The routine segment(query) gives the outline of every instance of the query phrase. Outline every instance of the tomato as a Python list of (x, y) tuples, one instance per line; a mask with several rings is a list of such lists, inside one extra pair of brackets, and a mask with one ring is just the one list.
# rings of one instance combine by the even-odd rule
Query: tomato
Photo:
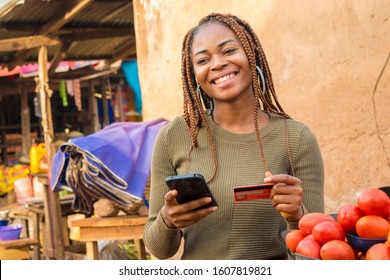
[(344, 241), (338, 240), (331, 240), (323, 245), (320, 250), (320, 253), (321, 259), (326, 260), (355, 260), (356, 258), (355, 253), (351, 246)]
[(305, 237), (307, 238), (305, 238), (299, 242), (296, 248), (296, 253), (300, 254), (307, 257), (318, 259), (320, 259), (320, 251), (321, 247), (314, 239)]
[(360, 208), (364, 215), (373, 215), (380, 216), (385, 218), (389, 215), (390, 207), (390, 199), (385, 192), (379, 189), (366, 189), (358, 196), (357, 203), (358, 207)]
[(390, 228), (388, 234), (388, 235), (386, 243), (389, 247), (390, 245)]
[(366, 260), (390, 260), (390, 247), (383, 243), (378, 243), (370, 247), (366, 253)]
[(337, 222), (333, 220), (334, 221), (326, 221), (319, 223), (315, 226), (314, 227), (312, 231), (312, 234), (315, 240), (321, 245), (323, 245), (328, 242), (332, 240), (339, 240), (344, 241), (346, 236), (343, 227)]
[(337, 217), (337, 220), (341, 225), (345, 231), (345, 232), (350, 233), (356, 235), (356, 223), (363, 215), (363, 213), (357, 205), (345, 205), (339, 209)]
[(315, 240), (312, 234), (310, 234), (304, 237), (306, 238), (303, 239), (310, 240), (314, 240), (315, 242)]
[(330, 215), (322, 213), (314, 212), (313, 213), (309, 213), (303, 216), (298, 223), (298, 228), (306, 235), (312, 234), (312, 230), (314, 226), (321, 222), (326, 221), (334, 221), (334, 218)]
[(292, 230), (287, 233), (285, 241), (287, 246), (291, 252), (295, 252), (298, 244), (305, 236), (300, 230), (295, 230), (297, 229), (293, 230)]
[(368, 216), (364, 216), (357, 221), (356, 226), (356, 230), (359, 237), (368, 238), (386, 238), (388, 237), (389, 229), (390, 226), (388, 221), (384, 218), (379, 216), (371, 215), (366, 215)]

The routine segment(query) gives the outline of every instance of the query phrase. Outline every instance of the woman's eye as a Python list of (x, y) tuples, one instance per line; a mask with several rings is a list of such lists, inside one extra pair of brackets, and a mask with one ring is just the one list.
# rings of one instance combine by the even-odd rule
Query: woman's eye
[(201, 58), (197, 60), (197, 64), (203, 64), (207, 62), (207, 58)]
[(229, 48), (227, 49), (222, 53), (226, 54), (231, 54), (232, 53), (237, 49), (233, 48)]

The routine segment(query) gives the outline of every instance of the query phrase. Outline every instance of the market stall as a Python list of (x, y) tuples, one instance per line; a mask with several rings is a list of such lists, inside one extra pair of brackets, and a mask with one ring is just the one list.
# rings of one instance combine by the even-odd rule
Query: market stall
[[(0, 26), (8, 32), (0, 34), (0, 77), (4, 82), (0, 90), (0, 99), (3, 110), (0, 117), (2, 130), (1, 141), (2, 162), (7, 166), (20, 161), (26, 165), (31, 165), (30, 156), (34, 141), (40, 142), (44, 148), (45, 168), (27, 175), (31, 179), (37, 177), (43, 186), (43, 195), (38, 199), (42, 207), (39, 215), (34, 214), (35, 197), (27, 197), (19, 198), (18, 204), (28, 205), (28, 216), (33, 215), (34, 233), (33, 240), (42, 246), (43, 257), (49, 259), (65, 259), (68, 239), (66, 233), (68, 229), (63, 217), (63, 198), (58, 190), (51, 186), (51, 175), (52, 159), (61, 143), (57, 143), (59, 132), (57, 126), (58, 107), (52, 108), (53, 104), (60, 104), (61, 108), (69, 107), (69, 101), (75, 109), (72, 116), (77, 119), (83, 131), (76, 136), (92, 134), (116, 121), (141, 121), (140, 90), (137, 86), (138, 76), (134, 77), (135, 47), (135, 38), (132, 12), (132, 1), (48, 1), (31, 0), (21, 3), (15, 2), (13, 7), (0, 10)], [(16, 96), (20, 103), (20, 124), (7, 124), (10, 114), (9, 109), (10, 96)], [(8, 139), (11, 133), (22, 136), (15, 141)], [(5, 187), (5, 197), (8, 193), (10, 184)], [(42, 245), (39, 236), (41, 230), (43, 234)], [(126, 99), (130, 94), (132, 98), (131, 104)], [(35, 121), (31, 124), (31, 117), (34, 112)], [(43, 219), (43, 226), (40, 230), (39, 225)], [(65, 141), (73, 137), (66, 135)], [(36, 128), (38, 132), (32, 132), (32, 128)], [(111, 86), (114, 78), (115, 87)], [(19, 214), (15, 209), (14, 214)]]

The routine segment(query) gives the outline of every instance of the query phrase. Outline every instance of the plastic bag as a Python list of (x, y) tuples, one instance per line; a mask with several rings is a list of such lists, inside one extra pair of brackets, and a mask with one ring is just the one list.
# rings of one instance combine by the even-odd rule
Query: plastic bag
[(0, 196), (2, 196), (7, 193), (14, 189), (14, 182), (18, 179), (28, 177), (30, 173), (29, 166), (20, 164), (17, 164), (11, 167), (7, 167), (3, 165), (0, 165)]

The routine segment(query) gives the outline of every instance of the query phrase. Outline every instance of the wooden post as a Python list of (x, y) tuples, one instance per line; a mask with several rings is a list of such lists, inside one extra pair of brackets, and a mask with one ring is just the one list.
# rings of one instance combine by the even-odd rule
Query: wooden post
[[(1, 146), (1, 150), (2, 158), (0, 161), (1, 164), (1, 160), (3, 161), (4, 165), (6, 165), (8, 160), (7, 153), (7, 142), (6, 135), (7, 137), (6, 129), (1, 129), (0, 136), (0, 140), (2, 144)], [(5, 119), (4, 112), (3, 108), (1, 108), (0, 113), (0, 123), (1, 127), (4, 127), (5, 125)], [(3, 98), (4, 97), (0, 96), (0, 105), (3, 106), (1, 102)]]
[(90, 90), (89, 97), (89, 103), (88, 101), (89, 107), (89, 113), (91, 117), (91, 133), (94, 133), (100, 130), (100, 125), (98, 112), (97, 103), (95, 96), (95, 82), (92, 78), (90, 81), (89, 79), (89, 86)]
[(122, 122), (124, 121), (123, 104), (123, 100), (124, 96), (122, 94), (123, 90), (122, 85), (124, 88), (124, 84), (122, 80), (120, 83), (119, 89), (117, 86), (117, 96), (116, 96), (118, 104), (119, 121)]
[(105, 78), (101, 78), (101, 87), (102, 95), (103, 113), (104, 113), (103, 126), (104, 127), (108, 126), (110, 123), (108, 112), (108, 108), (107, 93), (107, 87), (106, 80)]
[(95, 260), (99, 259), (99, 256), (98, 245), (97, 241), (89, 241), (91, 242), (86, 242), (86, 246), (87, 256), (88, 260)]
[(62, 225), (62, 216), (58, 193), (53, 192), (50, 186), (50, 178), (52, 157), (55, 152), (53, 141), (54, 137), (54, 132), (52, 120), (50, 98), (52, 92), (49, 88), (48, 83), (47, 58), (47, 47), (43, 46), (39, 50), (38, 60), (39, 66), (39, 81), (40, 95), (42, 119), (42, 124), (43, 130), (47, 153), (47, 162), (48, 166), (47, 177), (47, 181), (45, 185), (45, 190), (46, 192), (44, 200), (45, 212), (45, 230), (46, 234), (45, 238), (49, 244), (51, 253), (49, 257), (55, 259), (65, 259)]
[(30, 114), (30, 110), (28, 104), (28, 97), (27, 92), (24, 86), (20, 86), (21, 98), (21, 122), (22, 144), (22, 152), (21, 157), (28, 158), (29, 158), (29, 152), (31, 145), (31, 135)]
[(32, 238), (38, 241), (38, 242), (37, 246), (34, 247), (33, 254), (33, 259), (38, 260), (40, 259), (40, 250), (41, 246), (40, 241), (40, 214), (36, 212), (33, 212), (33, 234)]

